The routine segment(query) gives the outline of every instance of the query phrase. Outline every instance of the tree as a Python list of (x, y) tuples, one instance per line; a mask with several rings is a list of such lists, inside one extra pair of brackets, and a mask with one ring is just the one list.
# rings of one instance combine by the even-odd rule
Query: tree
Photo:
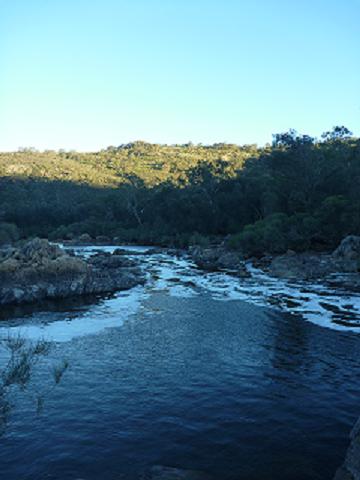
[(288, 132), (273, 134), (273, 141), (272, 143), (273, 147), (281, 147), (290, 148), (301, 145), (312, 144), (315, 142), (315, 138), (308, 135), (302, 135), (298, 133), (295, 129), (290, 129)]
[(331, 131), (327, 131), (322, 134), (321, 137), (325, 142), (329, 142), (334, 141), (343, 140), (351, 137), (353, 134), (349, 129), (344, 126), (335, 126)]

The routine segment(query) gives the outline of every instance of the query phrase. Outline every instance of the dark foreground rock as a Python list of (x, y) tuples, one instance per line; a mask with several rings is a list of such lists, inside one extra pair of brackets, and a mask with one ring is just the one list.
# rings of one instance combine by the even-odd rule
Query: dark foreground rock
[(0, 252), (0, 305), (25, 303), (48, 299), (63, 298), (78, 295), (104, 293), (127, 289), (144, 282), (144, 277), (137, 263), (122, 255), (113, 255), (101, 253), (86, 260), (67, 253), (58, 246), (51, 244), (46, 240), (35, 239), (18, 248), (9, 248)]
[(208, 271), (215, 271), (224, 270), (231, 271), (239, 276), (245, 277), (250, 276), (245, 266), (245, 262), (241, 258), (239, 254), (235, 252), (231, 252), (222, 247), (204, 248), (197, 246), (189, 247), (189, 253), (193, 261), (201, 268)]
[(199, 471), (190, 470), (164, 466), (160, 465), (152, 467), (149, 472), (148, 472), (143, 476), (142, 480), (211, 480), (211, 477), (204, 473)]
[(338, 470), (335, 475), (334, 480), (360, 480), (360, 418), (355, 425), (350, 435), (350, 445), (347, 451), (346, 457), (344, 463)]

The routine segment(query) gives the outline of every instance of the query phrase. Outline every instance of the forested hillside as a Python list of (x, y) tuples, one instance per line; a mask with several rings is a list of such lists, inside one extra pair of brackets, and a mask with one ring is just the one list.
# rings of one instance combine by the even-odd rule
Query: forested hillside
[(94, 237), (104, 235), (137, 242), (182, 245), (195, 242), (206, 243), (213, 237), (227, 236), (230, 247), (241, 249), (249, 255), (288, 250), (330, 249), (346, 234), (360, 234), (360, 140), (352, 137), (346, 127), (335, 127), (332, 131), (324, 133), (320, 141), (306, 135), (298, 135), (295, 131), (274, 135), (273, 144), (260, 149), (253, 145), (243, 147), (225, 144), (206, 146), (188, 144), (173, 146), (157, 145), (140, 142), (109, 148), (96, 153), (56, 152), (52, 151), (40, 152), (28, 149), (12, 153), (0, 153), (0, 241), (35, 235), (47, 236), (52, 239), (76, 237), (86, 232)]

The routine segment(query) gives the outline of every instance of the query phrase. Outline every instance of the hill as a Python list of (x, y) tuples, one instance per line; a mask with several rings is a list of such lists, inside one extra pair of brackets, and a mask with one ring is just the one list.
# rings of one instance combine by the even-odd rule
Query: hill
[(123, 241), (184, 245), (191, 243), (206, 243), (213, 237), (230, 236), (229, 243), (233, 248), (239, 248), (249, 255), (285, 251), (290, 248), (295, 250), (316, 249), (324, 250), (333, 248), (346, 234), (360, 234), (360, 140), (353, 137), (345, 127), (336, 127), (330, 132), (326, 132), (320, 141), (292, 130), (274, 136), (274, 143), (263, 148), (252, 145), (243, 146), (220, 144), (208, 146), (187, 144), (170, 146), (136, 142), (91, 153), (52, 151), (38, 152), (30, 149), (9, 153), (0, 153), (0, 241), (36, 235), (52, 238), (72, 238), (88, 232), (91, 236), (107, 235)]

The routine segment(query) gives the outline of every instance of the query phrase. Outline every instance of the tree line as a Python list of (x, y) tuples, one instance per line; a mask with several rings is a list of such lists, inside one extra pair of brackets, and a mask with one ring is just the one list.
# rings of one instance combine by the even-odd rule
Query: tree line
[(39, 152), (27, 149), (17, 152), (0, 154), (0, 242), (36, 235), (44, 236), (52, 239), (70, 239), (86, 233), (92, 236), (106, 235), (119, 241), (181, 246), (196, 243), (206, 244), (225, 237), (230, 248), (241, 249), (246, 255), (259, 255), (265, 252), (280, 253), (290, 249), (298, 251), (311, 249), (330, 250), (347, 234), (360, 234), (360, 139), (354, 137), (346, 127), (338, 126), (324, 133), (320, 139), (292, 131), (273, 135), (273, 143), (259, 149), (256, 145), (237, 146), (222, 143), (209, 146), (188, 144), (184, 145), (157, 145), (141, 142), (111, 147), (96, 153), (60, 152)]

